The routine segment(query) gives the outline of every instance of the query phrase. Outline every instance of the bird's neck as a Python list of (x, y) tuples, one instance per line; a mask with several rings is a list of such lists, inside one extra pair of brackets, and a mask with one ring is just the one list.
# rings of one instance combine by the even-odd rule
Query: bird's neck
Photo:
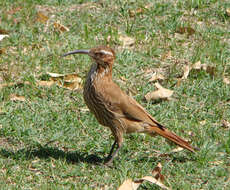
[(94, 63), (94, 65), (93, 63), (89, 72), (89, 75), (91, 82), (98, 82), (102, 80), (112, 80), (112, 68), (108, 67), (110, 66), (104, 67), (103, 67), (96, 63)]

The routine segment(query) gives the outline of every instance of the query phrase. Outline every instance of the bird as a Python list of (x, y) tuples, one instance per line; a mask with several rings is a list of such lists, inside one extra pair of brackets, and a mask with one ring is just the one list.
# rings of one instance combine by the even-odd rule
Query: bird
[(124, 134), (135, 133), (133, 132), (141, 133), (145, 133), (153, 137), (159, 135), (187, 150), (195, 152), (196, 148), (192, 147), (188, 142), (169, 130), (150, 115), (135, 99), (128, 95), (113, 81), (112, 74), (113, 66), (116, 56), (115, 52), (110, 46), (99, 46), (89, 49), (85, 49), (75, 50), (64, 54), (63, 56), (66, 56), (74, 54), (85, 54), (91, 57), (93, 61), (93, 63), (86, 77), (83, 92), (84, 101), (89, 109), (94, 115), (99, 123), (105, 127), (109, 127), (114, 137), (114, 142), (108, 155), (105, 160), (105, 164), (111, 164), (123, 144), (123, 138)]

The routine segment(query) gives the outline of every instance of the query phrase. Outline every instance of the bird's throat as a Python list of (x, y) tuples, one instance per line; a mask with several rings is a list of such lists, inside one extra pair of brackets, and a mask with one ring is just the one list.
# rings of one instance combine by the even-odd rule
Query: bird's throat
[(112, 78), (112, 72), (111, 68), (107, 66), (108, 67), (103, 67), (98, 64), (93, 64), (91, 67), (89, 74), (90, 76), (91, 82), (95, 82), (102, 79), (102, 78), (105, 79), (105, 78), (110, 79)]

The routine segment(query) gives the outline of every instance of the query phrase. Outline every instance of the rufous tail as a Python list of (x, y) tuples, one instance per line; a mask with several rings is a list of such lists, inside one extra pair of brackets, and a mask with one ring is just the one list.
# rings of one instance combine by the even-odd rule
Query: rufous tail
[(164, 138), (168, 139), (181, 147), (186, 149), (192, 152), (195, 152), (195, 148), (196, 150), (197, 148), (192, 147), (188, 142), (182, 139), (182, 138), (171, 132), (167, 129), (165, 127), (151, 126), (153, 127), (149, 128), (150, 132), (154, 132), (161, 136), (166, 137)]

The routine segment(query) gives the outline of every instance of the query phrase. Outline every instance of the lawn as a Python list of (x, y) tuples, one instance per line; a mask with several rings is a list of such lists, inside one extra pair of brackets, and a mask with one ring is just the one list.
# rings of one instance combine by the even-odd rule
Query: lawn
[[(0, 35), (9, 35), (0, 41), (0, 189), (116, 189), (127, 179), (137, 179), (150, 175), (159, 162), (162, 166), (162, 174), (165, 179), (164, 184), (172, 189), (230, 189), (230, 9), (230, 2), (226, 0), (163, 0), (148, 1), (136, 0), (113, 1), (105, 0), (92, 1), (76, 0), (35, 0), (0, 0)], [(114, 80), (125, 91), (136, 99), (148, 112), (169, 129), (201, 149), (194, 154), (185, 150), (174, 152), (176, 146), (168, 144), (166, 140), (160, 137), (153, 138), (143, 134), (126, 135), (124, 145), (115, 159), (112, 167), (103, 166), (103, 158), (108, 155), (113, 139), (110, 131), (99, 124), (87, 108), (83, 100), (81, 87), (72, 90), (60, 87), (65, 81), (48, 83), (53, 78), (49, 73), (67, 74), (76, 73), (83, 81), (92, 61), (89, 57), (81, 55), (69, 56), (63, 59), (62, 54), (75, 49), (94, 47), (98, 45), (108, 45), (114, 48), (117, 54), (113, 75)], [(146, 101), (144, 95), (155, 90), (155, 82), (173, 91), (173, 95), (167, 101), (162, 99)], [(159, 189), (158, 186), (146, 182), (138, 189)], [(165, 77), (158, 80), (150, 81), (155, 72)], [(191, 72), (185, 77), (185, 69), (189, 66)]]

